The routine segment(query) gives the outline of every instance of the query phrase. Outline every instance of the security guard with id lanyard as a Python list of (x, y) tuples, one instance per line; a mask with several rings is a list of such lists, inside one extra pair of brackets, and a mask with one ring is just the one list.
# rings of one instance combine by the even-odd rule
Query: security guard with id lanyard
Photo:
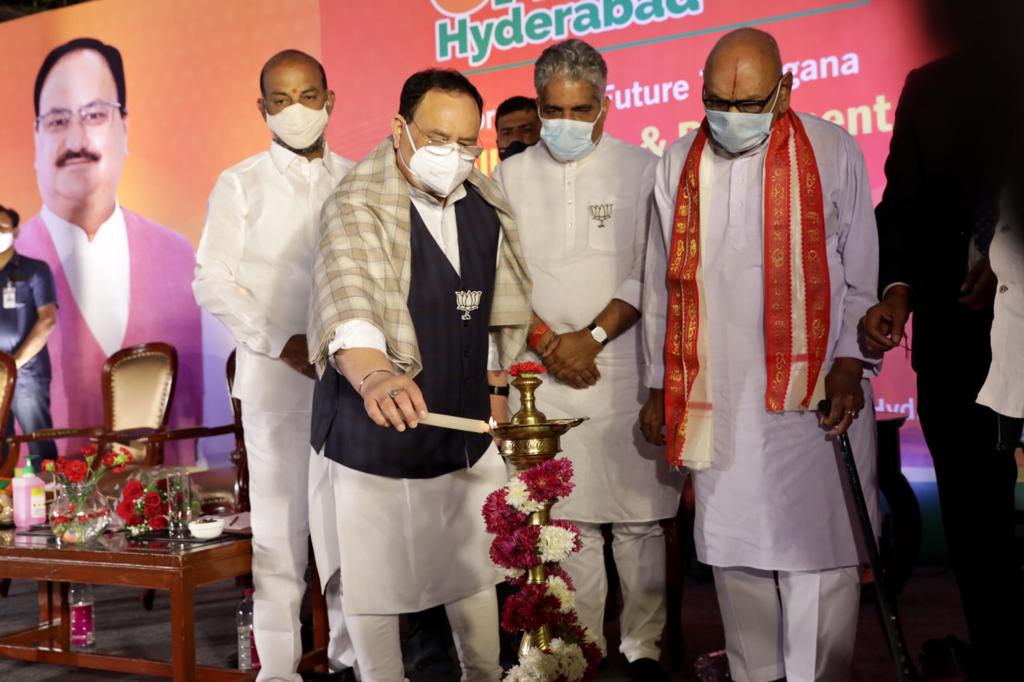
[[(4, 427), (4, 437), (13, 435), (15, 418), (24, 433), (51, 428), (50, 397), (51, 365), (45, 343), (56, 325), (57, 311), (55, 283), (51, 269), (45, 262), (17, 254), (14, 248), (20, 217), (15, 210), (0, 206), (0, 285), (2, 289), (2, 306), (0, 310), (0, 350), (13, 356), (18, 370), (17, 382), (10, 415)], [(53, 441), (42, 441), (29, 444), (29, 463), (39, 472), (42, 459), (56, 459), (57, 451)], [(5, 440), (1, 462), (6, 458), (8, 446)]]

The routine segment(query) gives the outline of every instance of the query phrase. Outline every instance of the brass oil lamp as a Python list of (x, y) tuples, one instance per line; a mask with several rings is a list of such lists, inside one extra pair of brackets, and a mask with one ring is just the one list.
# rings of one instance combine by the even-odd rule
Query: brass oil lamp
[[(534, 374), (522, 374), (510, 383), (520, 392), (521, 408), (512, 418), (510, 422), (497, 424), (491, 428), (492, 434), (501, 441), (500, 454), (515, 470), (514, 476), (522, 473), (534, 466), (552, 459), (561, 451), (560, 436), (582, 423), (587, 418), (576, 418), (549, 420), (536, 408), (534, 392), (544, 382)], [(525, 632), (519, 648), (519, 653), (522, 657), (532, 648), (547, 650), (551, 640), (550, 629), (546, 624), (534, 630)], [(547, 502), (541, 510), (528, 514), (527, 525), (549, 526), (551, 503)], [(528, 584), (543, 584), (546, 580), (545, 568), (543, 564), (528, 569), (526, 580)]]

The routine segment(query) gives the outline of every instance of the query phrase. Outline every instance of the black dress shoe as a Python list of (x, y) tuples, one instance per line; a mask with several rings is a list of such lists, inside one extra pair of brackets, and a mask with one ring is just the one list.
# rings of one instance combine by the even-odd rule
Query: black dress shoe
[(954, 679), (971, 679), (970, 675), (973, 659), (971, 645), (953, 635), (949, 635), (945, 638), (928, 640), (923, 644), (921, 658), (922, 666), (924, 674), (927, 679), (941, 679), (945, 678)]
[(716, 651), (701, 655), (694, 663), (694, 672), (697, 678), (701, 682), (729, 682), (732, 680), (729, 669), (727, 657), (725, 651)]
[(454, 646), (452, 635), (444, 607), (440, 606), (405, 616), (407, 626), (403, 649), (410, 669), (423, 675), (436, 676), (455, 675), (455, 667), (452, 662), (451, 651)]
[(347, 668), (340, 670), (327, 673), (310, 672), (302, 673), (302, 679), (306, 682), (358, 682), (353, 668)]
[(670, 679), (667, 673), (656, 660), (645, 658), (633, 661), (629, 664), (631, 679), (635, 682), (669, 682)]

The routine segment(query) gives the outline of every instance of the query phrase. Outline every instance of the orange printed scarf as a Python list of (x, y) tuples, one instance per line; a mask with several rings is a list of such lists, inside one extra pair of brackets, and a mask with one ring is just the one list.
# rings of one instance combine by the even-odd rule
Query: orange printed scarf
[[(765, 336), (767, 385), (765, 400), (768, 411), (809, 410), (824, 394), (824, 365), (829, 334), (830, 286), (826, 253), (822, 187), (813, 150), (801, 120), (790, 110), (774, 122), (765, 158), (763, 227)], [(703, 152), (708, 139), (708, 125), (705, 119), (689, 151), (680, 177), (668, 265), (669, 304), (665, 345), (665, 405), (668, 461), (700, 471), (711, 466), (714, 455), (709, 343), (701, 251), (708, 207), (700, 188), (710, 182), (710, 154), (705, 158)]]

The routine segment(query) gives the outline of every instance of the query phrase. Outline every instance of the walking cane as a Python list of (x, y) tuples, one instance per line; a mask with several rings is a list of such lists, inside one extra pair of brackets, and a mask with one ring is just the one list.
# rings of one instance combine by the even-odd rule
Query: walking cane
[[(898, 680), (902, 682), (920, 682), (920, 678), (909, 654), (887, 583), (881, 560), (848, 434), (844, 433), (838, 437), (843, 466), (852, 494), (862, 536), (868, 556), (869, 565), (874, 576), (876, 601), (883, 629), (896, 665)], [(831, 412), (831, 402), (823, 399), (818, 405), (819, 414), (827, 417)]]

